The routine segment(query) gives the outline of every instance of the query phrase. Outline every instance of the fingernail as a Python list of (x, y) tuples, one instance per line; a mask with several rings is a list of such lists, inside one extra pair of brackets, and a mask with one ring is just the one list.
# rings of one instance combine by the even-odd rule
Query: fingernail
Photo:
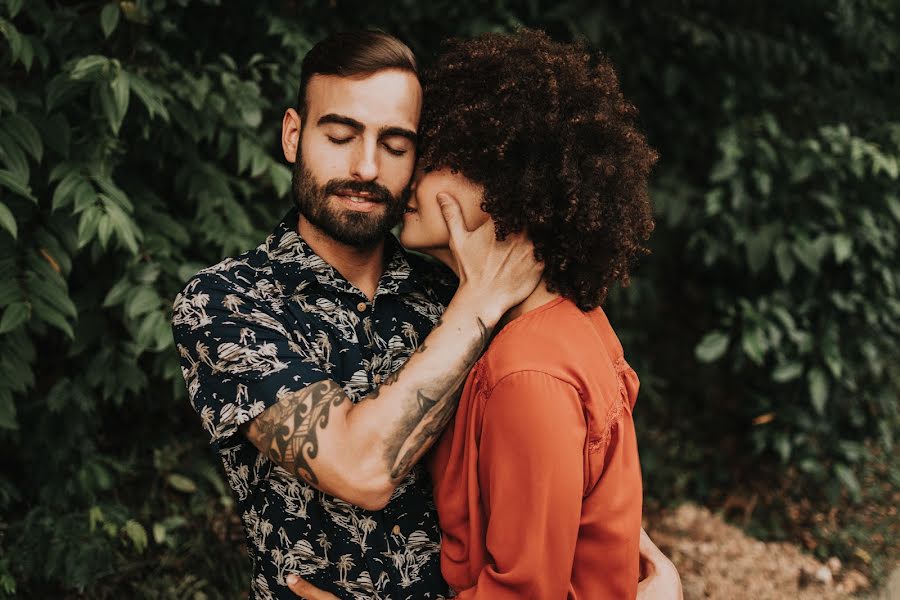
[(450, 198), (449, 194), (444, 193), (442, 192), (443, 193), (438, 193), (436, 197), (439, 204), (442, 205), (446, 204), (449, 200)]
[(288, 584), (291, 585), (295, 584), (299, 579), (299, 577), (295, 574), (289, 574), (286, 579)]

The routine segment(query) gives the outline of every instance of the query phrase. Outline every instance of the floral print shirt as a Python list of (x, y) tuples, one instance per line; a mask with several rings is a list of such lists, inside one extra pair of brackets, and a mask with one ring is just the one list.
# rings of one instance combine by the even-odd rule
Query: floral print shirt
[(392, 235), (386, 245), (387, 265), (372, 301), (311, 250), (297, 232), (298, 212), (293, 208), (259, 248), (200, 271), (174, 301), (173, 330), (191, 403), (222, 462), (244, 526), (253, 572), (250, 597), (256, 600), (297, 599), (286, 587), (286, 575), (295, 573), (342, 598), (418, 599), (443, 597), (449, 592), (440, 574), (439, 532), (428, 473), (418, 464), (396, 490), (382, 511), (366, 511), (320, 491), (268, 460), (237, 428), (276, 402), (280, 395), (329, 379), (339, 383), (354, 403), (361, 400), (404, 363), (437, 322), (454, 290), (453, 277), (423, 258), (405, 253)]

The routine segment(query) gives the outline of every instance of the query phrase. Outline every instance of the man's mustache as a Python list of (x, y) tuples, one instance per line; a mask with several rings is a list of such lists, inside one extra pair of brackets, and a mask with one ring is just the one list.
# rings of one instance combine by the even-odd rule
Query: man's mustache
[(374, 182), (363, 182), (351, 180), (331, 180), (325, 185), (323, 190), (326, 196), (331, 195), (362, 194), (369, 196), (371, 200), (383, 203), (393, 203), (398, 200), (384, 187)]

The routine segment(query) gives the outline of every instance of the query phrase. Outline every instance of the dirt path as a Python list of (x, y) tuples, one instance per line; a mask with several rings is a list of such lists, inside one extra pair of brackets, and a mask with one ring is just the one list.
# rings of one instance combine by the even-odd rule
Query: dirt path
[(797, 546), (786, 543), (765, 543), (748, 536), (738, 528), (728, 524), (705, 508), (686, 504), (660, 517), (656, 523), (647, 523), (647, 529), (653, 539), (677, 566), (682, 577), (685, 600), (719, 599), (724, 600), (831, 600), (870, 597), (888, 600), (900, 600), (894, 593), (900, 591), (889, 582), (882, 592), (871, 595), (868, 580), (858, 571), (842, 569), (836, 558), (825, 564), (802, 551)]

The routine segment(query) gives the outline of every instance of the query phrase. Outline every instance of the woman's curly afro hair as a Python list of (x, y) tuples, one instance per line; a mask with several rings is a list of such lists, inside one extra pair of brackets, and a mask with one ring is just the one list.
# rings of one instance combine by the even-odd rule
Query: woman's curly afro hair
[(635, 126), (636, 108), (622, 96), (616, 73), (608, 60), (591, 53), (583, 43), (556, 43), (541, 31), (521, 30), (513, 34), (484, 34), (472, 39), (451, 39), (424, 78), (425, 99), (421, 125), (420, 166), (453, 168), (485, 188), (482, 207), (495, 221), (498, 237), (525, 230), (534, 243), (536, 256), (545, 262), (545, 280), (549, 289), (570, 299), (585, 311), (601, 305), (615, 280), (627, 286), (629, 267), (637, 256), (648, 252), (644, 245), (654, 226), (647, 188), (649, 173), (658, 156)]

